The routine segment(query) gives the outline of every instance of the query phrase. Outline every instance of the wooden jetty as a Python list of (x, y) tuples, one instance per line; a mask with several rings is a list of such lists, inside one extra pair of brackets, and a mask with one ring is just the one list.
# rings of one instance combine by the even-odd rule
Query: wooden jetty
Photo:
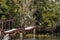
[[(30, 27), (22, 28), (15, 28), (10, 30), (4, 31), (2, 31), (4, 35), (8, 35), (6, 34), (13, 36), (17, 34), (17, 32), (20, 36), (20, 38), (23, 38), (23, 34), (27, 31), (28, 31), (32, 30), (34, 34), (35, 34), (35, 31), (36, 27), (34, 26), (28, 26)], [(35, 36), (35, 35), (34, 35), (34, 36)]]

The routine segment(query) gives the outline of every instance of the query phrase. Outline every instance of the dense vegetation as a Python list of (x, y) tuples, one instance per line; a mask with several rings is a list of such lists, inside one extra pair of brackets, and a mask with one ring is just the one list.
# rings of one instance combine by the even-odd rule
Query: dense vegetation
[[(4, 28), (6, 25), (6, 28), (11, 27), (12, 28), (16, 27), (16, 28), (20, 27), (24, 27), (36, 25), (37, 26), (42, 30), (52, 31), (56, 29), (56, 26), (57, 22), (60, 22), (60, 4), (55, 3), (57, 2), (46, 0), (0, 0), (0, 20), (2, 20), (4, 24)], [(6, 20), (10, 20), (10, 21), (6, 21)], [(0, 25), (1, 27), (1, 22)], [(13, 20), (11, 20), (11, 19), (12, 19)], [(9, 25), (9, 23), (10, 23), (10, 24)]]

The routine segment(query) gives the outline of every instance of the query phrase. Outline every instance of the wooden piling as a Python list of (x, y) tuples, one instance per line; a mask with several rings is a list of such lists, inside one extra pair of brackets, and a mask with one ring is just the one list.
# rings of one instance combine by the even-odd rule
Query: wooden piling
[(23, 40), (23, 34), (24, 33), (20, 32), (20, 40)]
[(36, 29), (33, 29), (33, 34), (34, 34), (33, 36), (35, 39), (36, 35)]

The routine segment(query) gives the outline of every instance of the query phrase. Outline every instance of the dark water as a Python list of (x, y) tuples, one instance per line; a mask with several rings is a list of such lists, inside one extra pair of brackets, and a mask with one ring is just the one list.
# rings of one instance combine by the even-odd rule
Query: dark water
[(60, 36), (42, 36), (44, 37), (40, 37), (36, 38), (37, 37), (33, 38), (35, 37), (31, 38), (29, 38), (17, 39), (14, 40), (60, 40)]
[(18, 39), (11, 39), (14, 40), (40, 40), (40, 38), (20, 38)]
[(60, 40), (60, 36), (53, 36), (49, 37), (45, 37), (33, 38), (28, 38), (22, 40)]

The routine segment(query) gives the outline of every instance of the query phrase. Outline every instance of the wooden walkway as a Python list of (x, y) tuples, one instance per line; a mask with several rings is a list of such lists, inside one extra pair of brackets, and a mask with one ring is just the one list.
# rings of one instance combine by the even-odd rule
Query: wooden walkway
[(16, 28), (9, 30), (1, 32), (4, 34), (4, 37), (7, 37), (5, 38), (4, 39), (8, 40), (6, 39), (7, 38), (11, 35), (12, 36), (14, 36), (18, 33), (19, 34), (21, 39), (23, 38), (23, 34), (27, 31), (28, 31), (32, 30), (34, 34), (35, 32), (36, 27), (34, 26), (30, 26), (23, 29), (24, 28)]
[(29, 26), (29, 27), (22, 29), (24, 28), (15, 28), (10, 30), (4, 31), (4, 33), (9, 34), (17, 32), (21, 32), (28, 31), (32, 30), (36, 28), (35, 26)]

